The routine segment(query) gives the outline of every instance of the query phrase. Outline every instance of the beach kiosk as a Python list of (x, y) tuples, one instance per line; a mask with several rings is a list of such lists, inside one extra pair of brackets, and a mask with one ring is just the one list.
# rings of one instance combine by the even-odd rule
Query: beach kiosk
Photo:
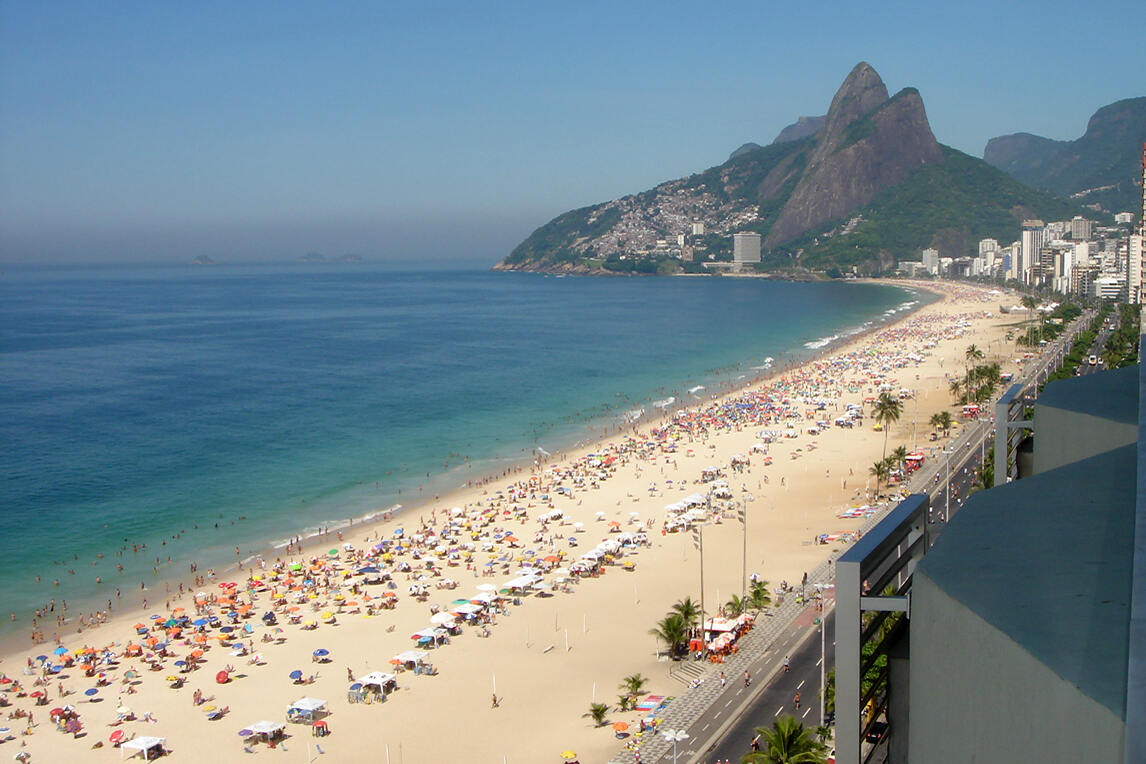
[(120, 744), (121, 759), (133, 758), (137, 755), (141, 755), (145, 761), (150, 761), (158, 758), (166, 753), (165, 744), (166, 738), (147, 736), (140, 736)]
[(308, 697), (303, 697), (290, 705), (287, 710), (287, 721), (294, 723), (311, 723), (325, 716), (329, 713), (326, 700)]

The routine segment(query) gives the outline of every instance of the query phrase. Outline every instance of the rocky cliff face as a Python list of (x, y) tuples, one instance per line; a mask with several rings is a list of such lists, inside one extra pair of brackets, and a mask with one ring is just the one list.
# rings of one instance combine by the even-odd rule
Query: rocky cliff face
[(1085, 134), (1074, 141), (1058, 141), (1027, 133), (1020, 133), (993, 138), (985, 145), (984, 160), (1022, 182), (1065, 196), (1074, 196), (1086, 203), (1096, 203), (1111, 212), (1134, 208), (1138, 192), (1140, 151), (1146, 139), (1146, 96), (1119, 101), (1101, 108), (1090, 118)]
[(800, 116), (795, 123), (789, 125), (781, 130), (772, 143), (777, 144), (795, 141), (815, 134), (823, 128), (826, 119), (826, 115), (812, 117)]
[(900, 183), (914, 170), (925, 164), (943, 162), (943, 154), (931, 131), (920, 96), (914, 89), (905, 89), (889, 100), (885, 85), (871, 66), (862, 62), (854, 69), (836, 94), (804, 173), (770, 230), (763, 244), (770, 248), (786, 243), (806, 232), (849, 214), (868, 203), (885, 188)]

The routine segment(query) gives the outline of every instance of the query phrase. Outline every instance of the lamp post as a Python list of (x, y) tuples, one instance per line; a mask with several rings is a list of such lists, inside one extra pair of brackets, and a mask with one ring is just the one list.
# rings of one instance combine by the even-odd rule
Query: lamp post
[(943, 453), (947, 455), (946, 462), (945, 497), (945, 524), (949, 522), (950, 502), (950, 457), (954, 450), (952, 447), (951, 449), (943, 449)]
[(668, 729), (661, 732), (665, 740), (673, 742), (673, 763), (677, 764), (677, 745), (678, 741), (687, 740), (690, 736), (682, 729), (680, 730)]

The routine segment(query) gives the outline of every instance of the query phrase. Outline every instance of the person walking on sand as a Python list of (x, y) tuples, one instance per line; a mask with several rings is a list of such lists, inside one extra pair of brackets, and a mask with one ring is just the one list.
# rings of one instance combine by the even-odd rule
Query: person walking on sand
[(495, 692), (491, 697), (491, 709), (499, 707), (500, 703), (500, 700)]

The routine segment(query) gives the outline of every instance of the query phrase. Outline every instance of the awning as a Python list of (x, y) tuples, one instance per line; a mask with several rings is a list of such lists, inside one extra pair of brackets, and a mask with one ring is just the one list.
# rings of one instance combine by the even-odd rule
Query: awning
[(395, 675), (382, 672), (372, 672), (364, 676), (360, 677), (356, 680), (360, 682), (364, 685), (375, 685), (382, 686), (397, 679)]
[(261, 720), (245, 728), (257, 734), (262, 734), (271, 735), (279, 731), (284, 729), (285, 725), (265, 720)]
[(141, 753), (146, 757), (146, 752), (158, 746), (164, 746), (166, 738), (147, 736), (140, 736), (120, 744), (121, 755), (121, 760), (125, 758), (124, 753), (131, 750), (130, 758)]

